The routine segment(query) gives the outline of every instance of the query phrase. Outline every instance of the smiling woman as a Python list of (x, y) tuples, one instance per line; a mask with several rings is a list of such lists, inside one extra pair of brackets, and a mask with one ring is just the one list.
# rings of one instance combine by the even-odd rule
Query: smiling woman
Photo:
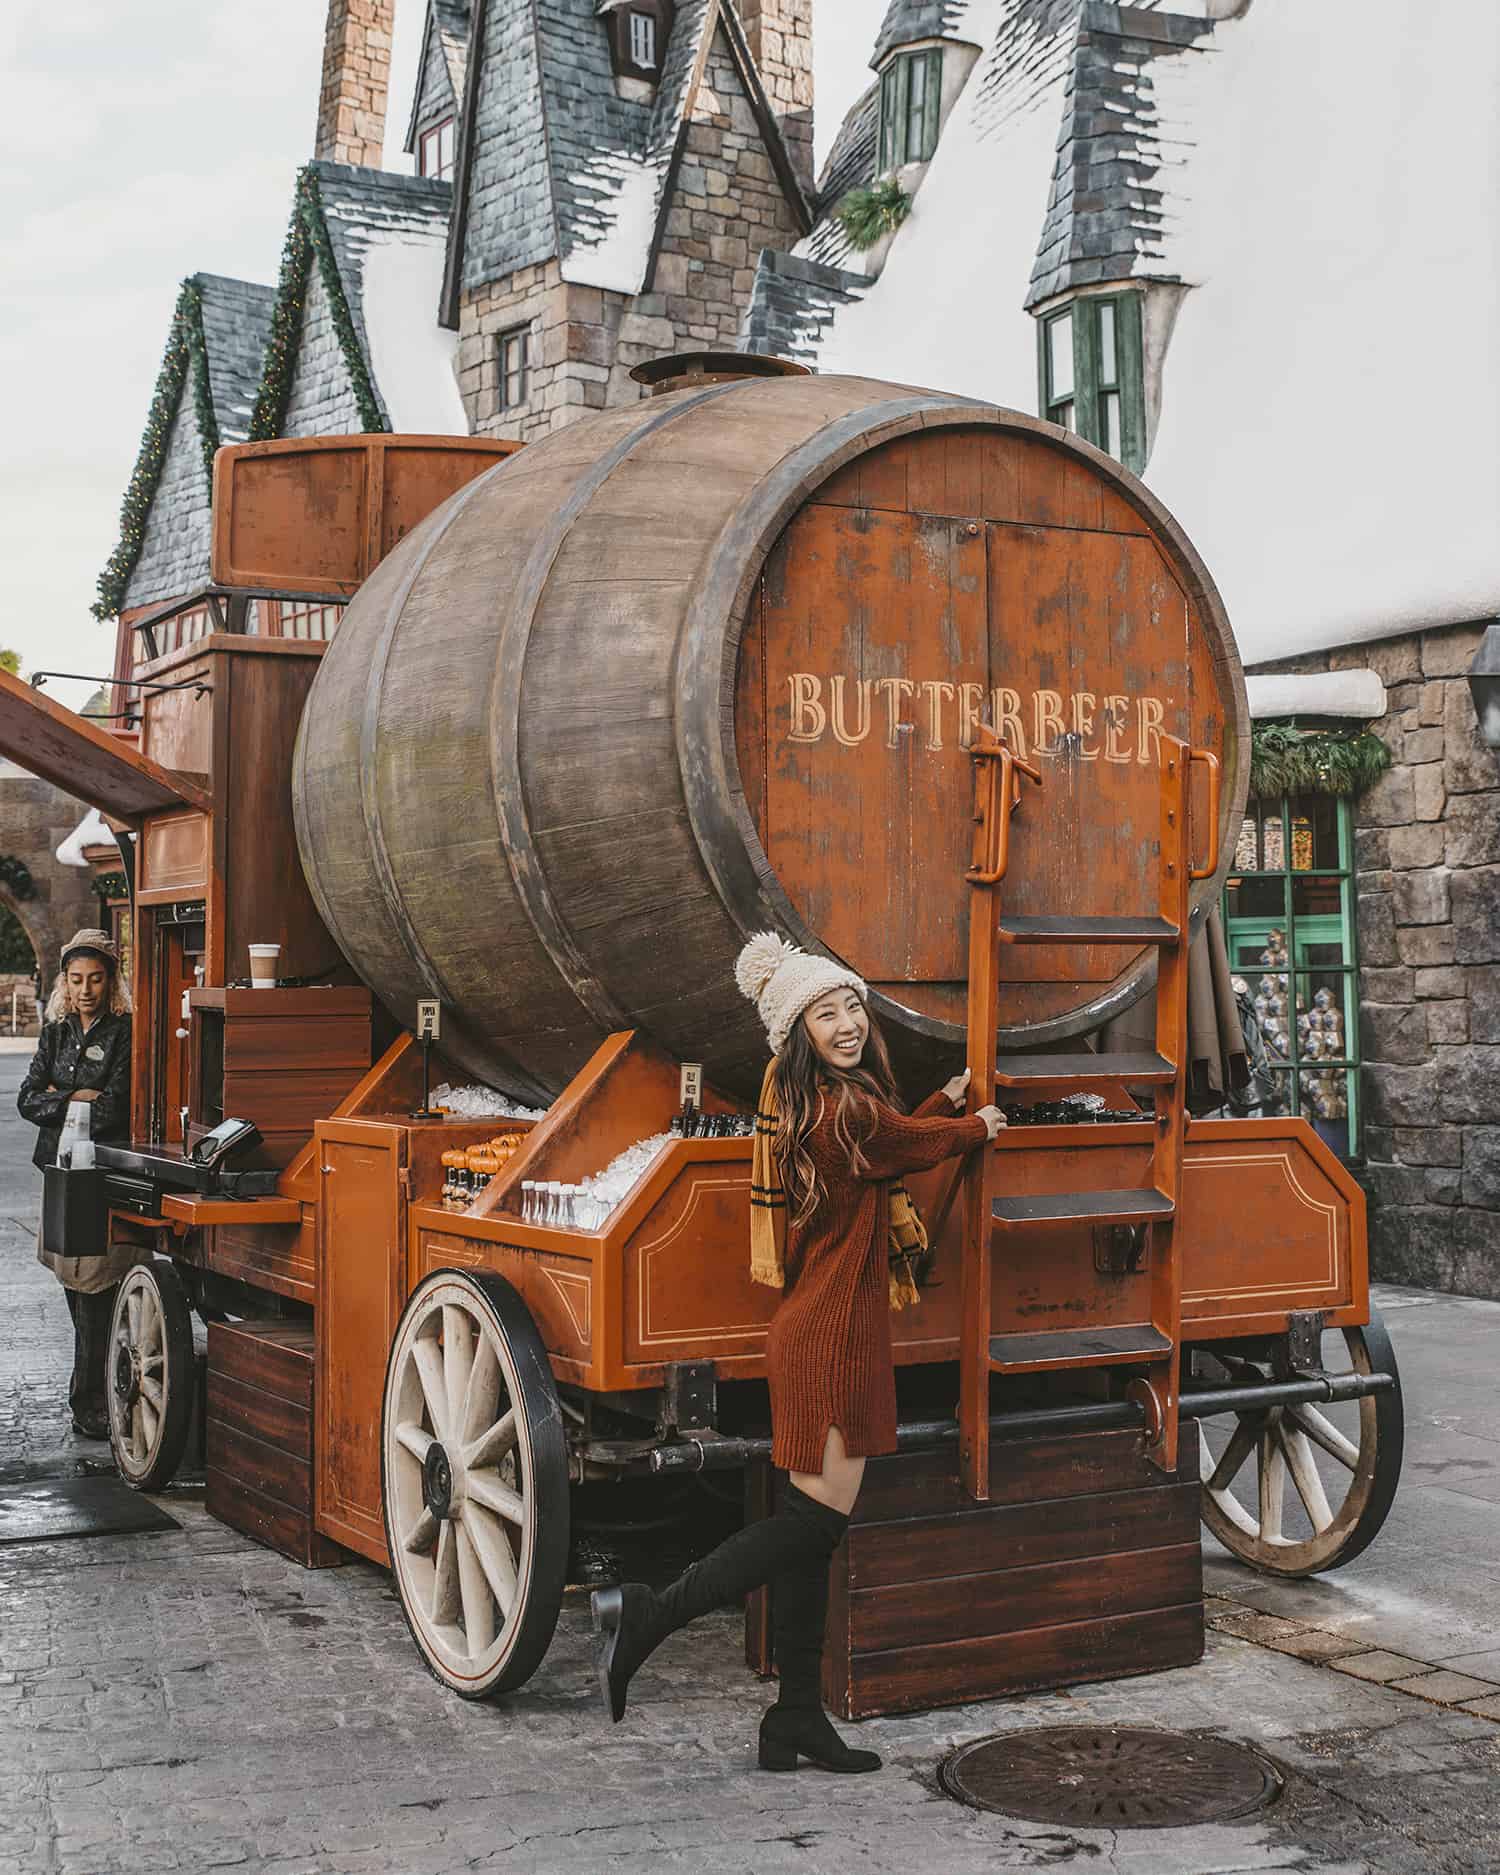
[(613, 1718), (623, 1716), (629, 1679), (662, 1639), (691, 1620), (775, 1579), (771, 1624), (781, 1695), (762, 1721), (759, 1750), (762, 1769), (792, 1771), (801, 1756), (838, 1773), (875, 1771), (879, 1757), (847, 1747), (822, 1711), (820, 1685), (831, 1557), (844, 1535), (862, 1480), (866, 1456), (896, 1450), (896, 1406), (889, 1310), (916, 1299), (907, 1261), (927, 1240), (900, 1178), (986, 1144), (1005, 1122), (993, 1106), (961, 1119), (969, 1076), (956, 1076), (910, 1116), (903, 1111), (883, 1037), (867, 1006), (867, 985), (845, 966), (763, 932), (744, 946), (735, 969), (739, 987), (756, 1006), (775, 1054), (762, 1084), (752, 1176), (752, 1275), (785, 1291), (767, 1332), (766, 1358), (773, 1432), (772, 1462), (790, 1475), (778, 1512), (745, 1528), (659, 1593), (638, 1582), (594, 1595), (595, 1618), (606, 1637), (600, 1680)]

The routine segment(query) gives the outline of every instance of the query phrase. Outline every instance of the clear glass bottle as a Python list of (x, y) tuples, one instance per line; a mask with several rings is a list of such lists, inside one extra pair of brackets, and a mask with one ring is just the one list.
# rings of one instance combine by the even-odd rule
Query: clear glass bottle
[(534, 1221), (534, 1206), (535, 1188), (533, 1180), (522, 1180), (520, 1187), (520, 1216), (522, 1221), (529, 1223)]

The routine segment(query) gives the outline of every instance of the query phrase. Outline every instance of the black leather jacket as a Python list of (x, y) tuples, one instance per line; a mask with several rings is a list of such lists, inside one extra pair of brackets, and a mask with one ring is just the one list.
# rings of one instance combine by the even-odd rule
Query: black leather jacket
[[(40, 1129), (32, 1163), (40, 1168), (53, 1163), (70, 1094), (83, 1088), (102, 1090), (91, 1108), (91, 1136), (96, 1140), (120, 1140), (128, 1137), (132, 1025), (130, 1015), (101, 1014), (85, 1035), (77, 1014), (43, 1025), (37, 1050), (19, 1090), (17, 1104), (22, 1117)], [(49, 1094), (48, 1086), (61, 1090)]]

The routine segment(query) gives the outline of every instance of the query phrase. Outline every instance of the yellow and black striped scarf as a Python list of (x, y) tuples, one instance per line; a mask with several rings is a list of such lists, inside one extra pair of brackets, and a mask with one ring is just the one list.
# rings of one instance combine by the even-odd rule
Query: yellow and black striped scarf
[[(774, 1056), (764, 1076), (757, 1110), (751, 1173), (751, 1275), (754, 1282), (780, 1288), (785, 1287), (785, 1244), (788, 1203), (773, 1149), (780, 1113), (774, 1085)], [(899, 1309), (920, 1299), (913, 1271), (914, 1260), (928, 1249), (927, 1232), (903, 1182), (894, 1179), (887, 1186), (888, 1201), (891, 1308)]]

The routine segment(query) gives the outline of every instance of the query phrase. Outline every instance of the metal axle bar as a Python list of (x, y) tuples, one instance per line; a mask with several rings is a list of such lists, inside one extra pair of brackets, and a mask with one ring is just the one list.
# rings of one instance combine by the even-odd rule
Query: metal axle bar
[[(1393, 1387), (1393, 1375), (1378, 1373), (1367, 1375), (1352, 1374), (1185, 1393), (1180, 1398), (1179, 1415), (1188, 1420), (1304, 1402), (1355, 1400)], [(1029, 1409), (990, 1417), (991, 1438), (1002, 1439), (1024, 1434), (1129, 1429), (1145, 1425), (1144, 1409), (1130, 1400), (1065, 1407)], [(734, 1468), (771, 1457), (770, 1438), (690, 1438), (653, 1448), (646, 1454), (651, 1472), (658, 1475)], [(907, 1422), (897, 1427), (897, 1446), (902, 1451), (938, 1448), (958, 1440), (956, 1420)]]

